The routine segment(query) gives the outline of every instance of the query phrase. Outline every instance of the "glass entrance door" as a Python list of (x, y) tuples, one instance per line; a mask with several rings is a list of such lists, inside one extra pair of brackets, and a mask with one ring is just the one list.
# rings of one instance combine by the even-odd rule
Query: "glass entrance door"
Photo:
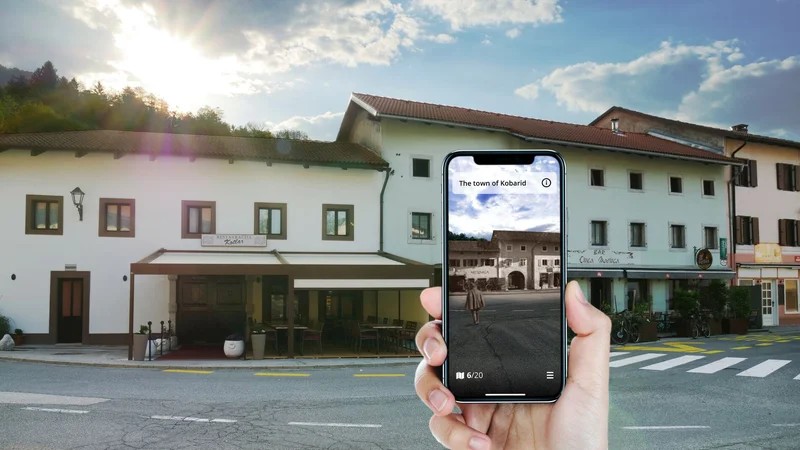
[(762, 290), (762, 322), (763, 326), (774, 326), (773, 305), (775, 296), (774, 293), (774, 288), (775, 284), (773, 280), (762, 280), (761, 284)]

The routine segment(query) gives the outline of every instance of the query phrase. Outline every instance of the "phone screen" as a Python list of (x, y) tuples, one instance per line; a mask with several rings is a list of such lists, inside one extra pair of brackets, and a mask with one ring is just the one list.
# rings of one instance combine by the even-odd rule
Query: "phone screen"
[(563, 305), (563, 268), (565, 254), (563, 232), (564, 211), (562, 191), (563, 160), (554, 152), (536, 153), (485, 153), (476, 157), (474, 152), (457, 152), (446, 161), (445, 226), (448, 237), (445, 246), (445, 313), (443, 329), (448, 347), (448, 356), (445, 367), (446, 384), (459, 402), (501, 402), (554, 401), (560, 394), (564, 383), (565, 361), (565, 323)]

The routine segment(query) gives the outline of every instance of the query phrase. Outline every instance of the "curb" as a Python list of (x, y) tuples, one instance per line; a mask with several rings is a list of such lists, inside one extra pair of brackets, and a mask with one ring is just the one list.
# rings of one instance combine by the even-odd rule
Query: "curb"
[(299, 366), (294, 365), (266, 366), (216, 366), (212, 365), (194, 366), (183, 366), (152, 364), (153, 363), (143, 364), (95, 363), (90, 362), (70, 361), (52, 361), (36, 359), (26, 359), (4, 356), (0, 356), (0, 361), (13, 361), (17, 362), (73, 366), (133, 369), (189, 370), (289, 370), (322, 369), (377, 367), (393, 367), (418, 365), (421, 358), (409, 358), (408, 362), (369, 363), (357, 364), (343, 364), (331, 365), (311, 364)]

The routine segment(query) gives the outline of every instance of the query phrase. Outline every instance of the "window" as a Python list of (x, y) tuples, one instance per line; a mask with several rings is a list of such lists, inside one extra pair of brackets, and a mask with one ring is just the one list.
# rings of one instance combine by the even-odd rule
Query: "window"
[(645, 223), (630, 223), (630, 247), (646, 247), (645, 234)]
[(216, 202), (202, 201), (182, 201), (182, 239), (197, 239), (201, 238), (203, 234), (216, 234), (216, 220), (215, 218)]
[(561, 265), (560, 264), (560, 259), (555, 259), (554, 261), (554, 265), (557, 266)]
[(26, 234), (35, 235), (63, 235), (63, 196), (26, 195)]
[(102, 198), (99, 201), (99, 236), (106, 237), (135, 237), (135, 199), (128, 199)]
[(713, 197), (715, 194), (715, 185), (713, 180), (703, 180), (702, 191), (704, 196), (708, 196)]
[(591, 242), (593, 246), (605, 246), (608, 244), (607, 235), (607, 221), (591, 221)]
[(682, 178), (678, 177), (670, 177), (669, 179), (670, 193), (681, 193), (683, 192), (682, 187)]
[(526, 251), (526, 247), (525, 245), (521, 245), (520, 248), (521, 251)]
[(557, 246), (555, 246), (554, 251), (558, 252), (559, 251), (559, 247)]
[(525, 258), (521, 258), (520, 261), (520, 266), (526, 266), (527, 264), (527, 259)]
[(754, 160), (745, 160), (747, 164), (743, 167), (734, 168), (736, 175), (734, 179), (736, 186), (749, 187), (758, 187), (757, 168), (757, 162)]
[(507, 251), (511, 251), (512, 250), (512, 246), (511, 245), (507, 245), (506, 248)]
[(759, 221), (757, 217), (743, 216), (737, 216), (735, 224), (736, 232), (736, 245), (755, 245), (760, 242), (759, 229)]
[(431, 220), (433, 214), (427, 213), (420, 213), (414, 212), (412, 215), (412, 236), (411, 234), (412, 239), (424, 240), (428, 240), (432, 239)]
[(755, 285), (754, 282), (754, 280), (750, 279), (739, 279), (738, 282), (738, 286), (751, 286)]
[(461, 260), (457, 259), (453, 259), (449, 260), (449, 265), (452, 267), (460, 267), (461, 265)]
[(423, 158), (412, 158), (412, 176), (420, 178), (430, 178), (430, 160)]
[(604, 170), (600, 169), (590, 169), (590, 185), (600, 187), (605, 186), (604, 181)]
[(254, 234), (259, 235), (266, 235), (269, 239), (287, 240), (287, 203), (262, 203), (256, 202), (254, 205)]
[(785, 191), (796, 191), (800, 190), (800, 171), (797, 170), (799, 166), (788, 164), (776, 163), (777, 173), (777, 189)]
[(786, 313), (796, 313), (800, 312), (798, 309), (798, 279), (787, 279), (784, 283), (785, 290), (784, 295), (784, 305)]
[(542, 250), (546, 252), (547, 250), (547, 246), (544, 246), (543, 245)]
[(345, 205), (323, 204), (322, 240), (335, 240), (354, 241), (354, 205)]
[(512, 260), (511, 258), (507, 258), (503, 260), (503, 265), (507, 267), (511, 265), (512, 264)]
[(464, 262), (464, 267), (477, 267), (478, 265), (478, 259), (465, 259)]
[(639, 172), (629, 172), (629, 189), (639, 191), (643, 190), (643, 174)]
[(682, 249), (686, 247), (685, 236), (685, 225), (670, 225), (671, 236), (670, 243), (672, 249)]
[(543, 266), (547, 266), (548, 264), (548, 260), (546, 259), (542, 259), (541, 261), (541, 265)]
[(484, 259), (482, 261), (481, 260), (482, 266), (494, 267), (495, 265), (495, 260), (493, 259)]
[(783, 246), (794, 247), (800, 246), (800, 241), (799, 237), (800, 231), (800, 221), (791, 219), (779, 219), (778, 223), (779, 231), (779, 245)]
[(718, 227), (713, 227), (705, 226), (703, 227), (704, 241), (704, 247), (710, 249), (719, 249)]

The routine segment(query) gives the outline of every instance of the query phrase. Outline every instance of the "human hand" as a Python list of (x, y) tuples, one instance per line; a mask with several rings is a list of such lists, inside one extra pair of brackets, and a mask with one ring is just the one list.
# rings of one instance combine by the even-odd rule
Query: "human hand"
[(610, 320), (606, 315), (588, 303), (577, 282), (571, 281), (566, 288), (566, 313), (569, 326), (576, 334), (570, 345), (567, 383), (561, 397), (553, 404), (460, 404), (461, 414), (453, 412), (455, 401), (453, 394), (444, 386), (438, 374), (448, 352), (442, 336), (441, 325), (442, 309), (440, 287), (426, 289), (421, 295), (422, 305), (435, 320), (422, 326), (416, 337), (416, 344), (423, 352), (424, 358), (416, 370), (415, 389), (420, 398), (434, 413), (429, 424), (432, 435), (448, 449), (557, 449), (602, 450), (608, 448)]

